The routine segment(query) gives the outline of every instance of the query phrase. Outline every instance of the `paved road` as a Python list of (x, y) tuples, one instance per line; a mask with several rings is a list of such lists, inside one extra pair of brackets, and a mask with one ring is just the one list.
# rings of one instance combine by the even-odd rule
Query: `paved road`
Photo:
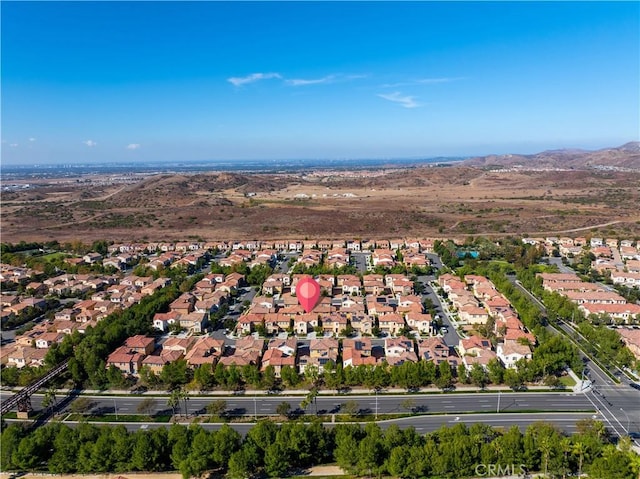
[[(506, 393), (487, 392), (482, 393), (430, 394), (382, 394), (317, 396), (316, 403), (305, 408), (307, 413), (331, 414), (345, 412), (345, 404), (351, 401), (356, 401), (359, 412), (368, 414), (405, 413), (411, 411), (433, 413), (496, 412), (499, 406), (500, 412), (535, 411), (596, 411), (600, 405), (596, 398), (590, 398), (586, 395), (567, 392), (549, 393)], [(191, 415), (206, 415), (206, 406), (215, 400), (226, 400), (226, 412), (233, 415), (259, 416), (276, 415), (276, 408), (283, 402), (289, 403), (293, 412), (299, 409), (304, 396), (278, 395), (247, 396), (191, 396), (186, 403), (187, 413)], [(157, 413), (171, 413), (170, 409), (167, 405), (167, 396), (134, 395), (118, 396), (87, 395), (91, 405), (89, 410), (95, 413), (110, 414), (137, 414), (140, 403), (149, 398), (153, 399), (152, 412)], [(43, 395), (33, 395), (32, 404), (35, 410), (42, 409)], [(185, 404), (181, 401), (180, 410), (185, 413)], [(61, 395), (57, 399), (60, 403), (65, 398)], [(64, 406), (70, 408), (70, 403)]]
[[(598, 365), (590, 361), (581, 349), (579, 350), (581, 358), (587, 367), (588, 373), (587, 377), (592, 381), (593, 387), (586, 397), (600, 410), (605, 423), (615, 435), (621, 436), (629, 432), (640, 432), (640, 391), (634, 389), (629, 386), (629, 381), (622, 375), (620, 384), (616, 384)], [(509, 275), (509, 279), (535, 303), (546, 316), (547, 314), (545, 306), (513, 277)], [(547, 325), (547, 329), (553, 334), (560, 334), (552, 327)], [(569, 327), (564, 322), (559, 325), (564, 329)]]
[[(539, 413), (537, 414), (505, 414), (483, 415), (473, 414), (456, 416), (450, 415), (415, 416), (407, 418), (379, 421), (381, 428), (385, 429), (394, 423), (403, 428), (414, 427), (418, 433), (427, 433), (438, 429), (444, 425), (451, 427), (458, 423), (464, 423), (469, 426), (475, 423), (483, 423), (499, 428), (507, 429), (514, 425), (518, 426), (523, 432), (531, 423), (543, 421), (554, 424), (560, 429), (569, 434), (577, 432), (576, 423), (583, 419), (594, 418), (591, 413)], [(99, 424), (123, 425), (130, 431), (136, 431), (142, 429), (153, 429), (161, 427), (169, 427), (169, 423), (129, 423), (120, 422), (116, 423), (101, 423)], [(228, 423), (232, 428), (244, 435), (253, 427), (255, 423)], [(219, 423), (199, 423), (200, 426), (208, 430), (219, 430), (223, 425)], [(65, 420), (65, 423), (73, 427), (79, 423)], [(333, 427), (336, 423), (323, 423), (328, 427)], [(180, 424), (188, 425), (188, 422), (181, 422)]]

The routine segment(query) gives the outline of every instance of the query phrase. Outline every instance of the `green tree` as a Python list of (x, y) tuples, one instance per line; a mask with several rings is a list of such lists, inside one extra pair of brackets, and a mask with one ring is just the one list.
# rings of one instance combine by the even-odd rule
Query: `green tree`
[(298, 385), (300, 381), (300, 377), (294, 368), (288, 365), (282, 366), (281, 374), (281, 378), (284, 384), (288, 387), (294, 387)]
[(286, 417), (288, 417), (291, 411), (291, 406), (288, 402), (282, 401), (276, 408), (276, 413), (281, 416)]
[(436, 386), (441, 389), (446, 389), (451, 387), (452, 381), (452, 372), (451, 367), (448, 362), (444, 361), (438, 365), (438, 376), (435, 381)]
[(227, 408), (227, 402), (223, 399), (219, 399), (211, 402), (206, 406), (207, 413), (213, 416), (219, 417), (223, 416)]
[(232, 455), (240, 449), (241, 437), (239, 433), (226, 424), (224, 424), (215, 434), (213, 440), (213, 449), (212, 458), (219, 467), (223, 467), (227, 465)]
[(185, 397), (185, 391), (181, 388), (177, 388), (172, 390), (170, 395), (167, 401), (167, 405), (172, 408), (174, 416), (179, 409), (181, 399), (182, 401)]
[(157, 404), (157, 400), (153, 398), (149, 397), (144, 397), (139, 403), (136, 409), (139, 414), (149, 416), (153, 413), (156, 408)]
[(24, 429), (20, 426), (12, 423), (11, 425), (4, 427), (0, 436), (0, 469), (4, 471), (13, 469), (15, 466), (12, 459), (12, 455), (17, 448), (21, 440), (24, 436)]
[(276, 383), (276, 372), (275, 368), (271, 365), (270, 365), (265, 368), (262, 374), (262, 387), (270, 391), (275, 387)]
[(255, 446), (248, 445), (233, 453), (230, 458), (228, 464), (228, 476), (232, 479), (244, 479), (252, 475), (260, 461), (259, 458), (258, 452)]
[(265, 466), (265, 471), (269, 477), (284, 477), (288, 469), (288, 464), (287, 450), (277, 441), (268, 446), (265, 452), (264, 460)]
[(71, 412), (76, 413), (83, 414), (90, 410), (93, 406), (93, 402), (89, 398), (85, 397), (79, 397), (74, 400), (71, 404), (70, 408)]
[(504, 368), (498, 359), (493, 358), (489, 361), (487, 365), (488, 378), (491, 383), (497, 385), (502, 384), (504, 375)]
[(483, 367), (479, 364), (475, 363), (472, 367), (470, 374), (470, 378), (472, 383), (483, 390), (488, 380), (487, 374)]
[(57, 403), (57, 399), (56, 396), (57, 390), (54, 386), (50, 386), (45, 393), (42, 404), (44, 408), (49, 408), (50, 414)]

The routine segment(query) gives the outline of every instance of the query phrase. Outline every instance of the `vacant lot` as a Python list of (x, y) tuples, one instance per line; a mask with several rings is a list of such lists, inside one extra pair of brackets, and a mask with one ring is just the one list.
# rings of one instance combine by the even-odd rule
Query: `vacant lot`
[(134, 184), (110, 185), (96, 178), (70, 183), (49, 181), (31, 189), (2, 194), (1, 229), (3, 242), (57, 240), (62, 241), (108, 239), (116, 241), (197, 239), (312, 238), (445, 236), (525, 234), (534, 235), (597, 231), (604, 235), (615, 233), (633, 237), (640, 235), (640, 173), (591, 171), (515, 171), (499, 172), (460, 166), (349, 172), (315, 172), (311, 174), (236, 174), (228, 173), (161, 175), (147, 177)]

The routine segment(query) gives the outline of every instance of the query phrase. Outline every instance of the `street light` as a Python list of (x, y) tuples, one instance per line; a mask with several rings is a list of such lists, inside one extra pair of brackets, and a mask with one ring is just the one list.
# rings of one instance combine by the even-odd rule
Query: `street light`
[(626, 431), (627, 435), (629, 434), (630, 424), (630, 420), (628, 415), (624, 409), (622, 408), (620, 408), (620, 412), (621, 411), (624, 413), (627, 420), (627, 426)]
[(187, 395), (185, 398), (185, 417), (188, 418), (188, 402), (190, 398)]
[(114, 405), (114, 409), (116, 421), (118, 421), (118, 417), (117, 408), (116, 400), (117, 399), (113, 398)]
[(256, 395), (255, 393), (253, 398), (254, 404), (254, 415), (256, 421), (257, 419), (257, 402)]
[(497, 408), (496, 412), (499, 413), (500, 407), (500, 401), (501, 395), (501, 391), (498, 391), (498, 393)]

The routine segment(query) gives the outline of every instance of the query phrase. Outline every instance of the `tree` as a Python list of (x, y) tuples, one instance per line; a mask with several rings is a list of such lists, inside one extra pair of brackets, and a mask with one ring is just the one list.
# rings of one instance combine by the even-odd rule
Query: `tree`
[(140, 414), (150, 416), (155, 409), (157, 404), (157, 400), (150, 397), (146, 397), (141, 400), (138, 405), (136, 410)]
[(482, 389), (484, 388), (488, 380), (486, 371), (484, 369), (480, 364), (476, 363), (472, 366), (470, 373), (470, 378), (473, 384)]
[(219, 417), (223, 416), (227, 408), (227, 402), (222, 399), (218, 399), (220, 400), (215, 400), (209, 403), (206, 408), (208, 414)]
[(632, 479), (638, 475), (633, 472), (630, 456), (622, 451), (618, 450), (612, 444), (605, 447), (602, 455), (594, 460), (589, 468), (589, 477), (596, 479)]
[(452, 374), (451, 367), (448, 362), (444, 361), (438, 365), (438, 376), (435, 382), (436, 386), (441, 389), (446, 389), (450, 387), (452, 382)]
[(359, 414), (359, 405), (357, 401), (355, 400), (348, 400), (347, 402), (341, 405), (341, 410), (353, 417)]
[(93, 403), (89, 398), (85, 397), (79, 397), (73, 401), (70, 407), (71, 412), (75, 413), (84, 414), (93, 407)]
[(513, 369), (510, 368), (505, 370), (504, 375), (504, 383), (513, 390), (517, 390), (521, 389), (523, 384), (522, 380), (517, 372)]
[(500, 361), (495, 358), (489, 361), (487, 365), (488, 378), (490, 382), (497, 385), (502, 384), (504, 375), (504, 368), (500, 362)]
[(414, 412), (414, 410), (416, 403), (415, 399), (411, 398), (407, 398), (402, 401), (401, 406), (408, 411), (412, 413)]
[(167, 401), (167, 405), (172, 408), (174, 416), (179, 408), (180, 402), (181, 400), (185, 399), (185, 408), (186, 406), (186, 395), (185, 391), (181, 388), (177, 388), (172, 390), (170, 395)]
[(230, 458), (228, 464), (228, 474), (231, 479), (245, 479), (251, 475), (259, 463), (259, 457), (258, 452), (255, 446), (248, 445), (233, 453)]
[(232, 455), (240, 449), (241, 439), (241, 435), (227, 424), (224, 424), (215, 434), (213, 438), (213, 450), (212, 457), (214, 461), (219, 467), (223, 467), (227, 465)]
[(214, 378), (212, 368), (212, 364), (208, 363), (205, 363), (196, 368), (195, 369), (193, 375), (193, 381), (198, 387), (201, 391), (207, 389), (213, 385)]
[(281, 374), (281, 378), (284, 384), (288, 387), (294, 387), (298, 385), (300, 381), (300, 377), (294, 368), (288, 365), (282, 366)]
[(49, 408), (51, 413), (54, 407), (57, 403), (56, 394), (57, 390), (56, 390), (55, 386), (50, 386), (45, 393), (42, 404), (44, 408)]
[(273, 390), (275, 386), (276, 380), (275, 369), (273, 365), (268, 365), (265, 369), (262, 376), (262, 384), (265, 389), (269, 390)]
[(282, 401), (276, 408), (276, 411), (278, 415), (285, 417), (288, 417), (290, 413), (291, 409), (291, 405), (287, 402)]
[(571, 451), (574, 456), (578, 456), (578, 477), (581, 477), (584, 458), (586, 451), (586, 447), (584, 443), (578, 440), (578, 441), (574, 443), (572, 447), (572, 451)]
[(268, 446), (265, 452), (264, 460), (265, 464), (265, 472), (271, 477), (284, 477), (288, 469), (289, 464), (285, 448), (277, 441)]
[(0, 469), (4, 471), (10, 470), (15, 467), (12, 457), (13, 453), (17, 448), (25, 432), (22, 426), (12, 424), (7, 427), (4, 427), (0, 436)]
[(457, 373), (458, 381), (463, 384), (467, 384), (469, 380), (468, 375), (468, 373), (466, 367), (463, 363), (460, 363), (457, 367)]

